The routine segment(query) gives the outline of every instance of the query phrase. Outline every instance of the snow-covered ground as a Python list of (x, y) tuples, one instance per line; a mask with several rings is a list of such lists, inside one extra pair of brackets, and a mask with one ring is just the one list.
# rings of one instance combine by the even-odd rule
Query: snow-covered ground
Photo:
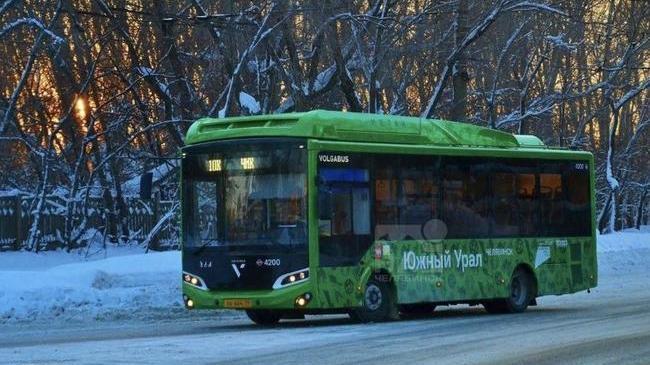
[(641, 226), (641, 230), (633, 229), (628, 229), (621, 232), (617, 232), (610, 234), (598, 236), (597, 246), (598, 248), (598, 253), (603, 252), (624, 251), (644, 249), (650, 249), (650, 226)]
[[(25, 252), (0, 252), (0, 323), (61, 320), (74, 321), (125, 319), (140, 319), (150, 317), (188, 315), (182, 307), (180, 283), (181, 261), (179, 252), (149, 253), (144, 255), (141, 248), (110, 247), (105, 251), (89, 255), (84, 252), (72, 253), (58, 252), (44, 252), (37, 254)], [(598, 237), (598, 244), (600, 277), (610, 277), (633, 271), (645, 270), (650, 273), (650, 227), (645, 226), (641, 231), (632, 230)], [(602, 283), (606, 285), (615, 285), (616, 279)]]
[(103, 253), (87, 256), (83, 253), (49, 252), (35, 253), (21, 252), (0, 252), (0, 322), (50, 320), (54, 319), (77, 320), (145, 317), (156, 313), (182, 310), (180, 287), (180, 252), (170, 252), (142, 254), (142, 248), (110, 247)]

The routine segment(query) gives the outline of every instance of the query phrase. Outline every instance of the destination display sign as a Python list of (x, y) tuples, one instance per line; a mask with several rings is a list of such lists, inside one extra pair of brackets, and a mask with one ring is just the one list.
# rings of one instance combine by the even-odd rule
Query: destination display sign
[(218, 157), (204, 156), (202, 166), (205, 172), (214, 173), (220, 172), (224, 170), (234, 171), (241, 170), (252, 170), (272, 167), (272, 161), (270, 156), (242, 156), (225, 159)]

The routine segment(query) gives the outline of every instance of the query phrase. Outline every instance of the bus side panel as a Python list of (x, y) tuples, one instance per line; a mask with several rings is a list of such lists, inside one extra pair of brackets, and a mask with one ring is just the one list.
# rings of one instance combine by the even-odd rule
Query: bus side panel
[(591, 288), (596, 287), (598, 282), (598, 272), (596, 228), (597, 227), (596, 220), (596, 191), (595, 187), (596, 173), (595, 164), (593, 155), (589, 156), (590, 180), (591, 217), (592, 231), (590, 240), (588, 244), (585, 248), (585, 253), (586, 269), (588, 270), (589, 286)]
[[(595, 286), (593, 270), (594, 255), (589, 250), (591, 239), (579, 238), (550, 239), (546, 238), (520, 238), (515, 239), (450, 240), (442, 242), (416, 241), (377, 242), (377, 247), (367, 254), (363, 261), (372, 262), (373, 271), (383, 270), (390, 273), (396, 290), (399, 303), (467, 301), (505, 297), (509, 295), (509, 288), (511, 276), (517, 265), (524, 264), (532, 270), (538, 283), (538, 295), (571, 293)], [(572, 248), (575, 252), (579, 246), (584, 256), (570, 253)], [(381, 257), (374, 256), (379, 252)]]
[(395, 286), (399, 303), (466, 301), (490, 298), (504, 297), (508, 295), (509, 279), (513, 269), (519, 262), (530, 263), (533, 252), (524, 244), (515, 245), (511, 242), (495, 242), (488, 239), (476, 240), (451, 240), (442, 242), (416, 241), (386, 242), (382, 243), (382, 256), (380, 260), (375, 259), (374, 269), (384, 268), (391, 273)]
[[(539, 283), (538, 292), (539, 295), (560, 294), (572, 293), (588, 289), (596, 286), (597, 274), (595, 242), (594, 238), (570, 238), (566, 239), (555, 239), (549, 240), (549, 244), (553, 251), (559, 254), (536, 269)], [(560, 256), (563, 260), (559, 260)]]
[(316, 289), (317, 293), (313, 307), (324, 309), (349, 308), (357, 307), (362, 305), (361, 291), (358, 289), (359, 285), (358, 281), (362, 274), (362, 266), (347, 266), (345, 267), (323, 267), (317, 269), (317, 284)]
[(553, 294), (557, 295), (571, 292), (572, 284), (571, 275), (567, 264), (545, 264), (537, 269), (538, 285), (538, 295), (540, 296)]
[(597, 251), (597, 243), (596, 238), (593, 237), (586, 240), (583, 244), (583, 268), (584, 286), (582, 290), (589, 288), (593, 288), (597, 286), (598, 274)]

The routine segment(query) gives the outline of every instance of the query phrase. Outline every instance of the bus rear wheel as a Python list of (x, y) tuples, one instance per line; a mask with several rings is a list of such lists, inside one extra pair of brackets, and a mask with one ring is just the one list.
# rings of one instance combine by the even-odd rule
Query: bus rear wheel
[(278, 323), (282, 316), (278, 313), (270, 310), (246, 310), (246, 313), (250, 320), (259, 325), (266, 326), (274, 325)]
[(534, 279), (528, 271), (518, 267), (513, 273), (510, 284), (510, 296), (504, 299), (497, 299), (485, 302), (483, 304), (486, 310), (490, 313), (520, 313), (526, 310), (529, 304), (535, 295), (534, 290)]
[(389, 283), (370, 279), (367, 284), (364, 293), (362, 307), (353, 310), (349, 315), (354, 319), (363, 322), (378, 322), (398, 319), (398, 311), (394, 294), (392, 289)]

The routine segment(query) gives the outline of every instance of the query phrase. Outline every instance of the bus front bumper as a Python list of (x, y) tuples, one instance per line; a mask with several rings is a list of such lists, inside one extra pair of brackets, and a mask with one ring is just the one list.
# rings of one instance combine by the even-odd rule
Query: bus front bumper
[(313, 301), (313, 292), (311, 282), (307, 281), (279, 289), (271, 290), (235, 291), (215, 291), (199, 289), (186, 283), (183, 283), (183, 298), (186, 308), (191, 309), (281, 309), (285, 310), (304, 309), (309, 309)]

